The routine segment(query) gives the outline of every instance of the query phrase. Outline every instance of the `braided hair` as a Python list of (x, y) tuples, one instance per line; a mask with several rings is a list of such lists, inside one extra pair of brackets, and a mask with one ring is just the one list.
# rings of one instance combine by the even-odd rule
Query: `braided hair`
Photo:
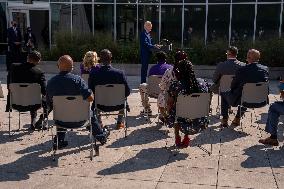
[(174, 71), (177, 79), (183, 86), (185, 90), (185, 93), (189, 94), (197, 92), (200, 92), (199, 87), (199, 85), (194, 72), (192, 63), (188, 60), (180, 60), (176, 66)]

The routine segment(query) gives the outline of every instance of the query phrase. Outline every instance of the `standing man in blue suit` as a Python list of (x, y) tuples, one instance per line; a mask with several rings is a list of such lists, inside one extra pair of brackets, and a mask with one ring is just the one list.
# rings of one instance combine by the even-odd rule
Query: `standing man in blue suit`
[(8, 47), (9, 57), (7, 63), (7, 70), (9, 70), (10, 66), (11, 63), (20, 62), (21, 62), (21, 45), (22, 37), (20, 29), (17, 27), (17, 23), (14, 21), (11, 22), (11, 27), (7, 29)]
[(151, 50), (155, 48), (159, 50), (160, 46), (156, 44), (153, 44), (152, 38), (150, 34), (150, 33), (152, 29), (152, 24), (150, 21), (146, 21), (144, 24), (144, 29), (140, 36), (140, 55), (142, 67), (141, 68), (141, 83), (146, 83), (147, 72), (148, 70), (148, 66), (151, 54)]

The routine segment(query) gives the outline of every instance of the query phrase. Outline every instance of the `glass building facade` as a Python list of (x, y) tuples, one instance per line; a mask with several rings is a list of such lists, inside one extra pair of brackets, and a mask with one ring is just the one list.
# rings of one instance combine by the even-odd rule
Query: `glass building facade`
[(6, 44), (6, 30), (9, 26), (10, 20), (16, 20), (23, 33), (27, 27), (31, 26), (38, 39), (40, 45), (48, 47), (53, 46), (55, 33), (59, 31), (63, 31), (78, 32), (84, 34), (91, 34), (95, 35), (99, 32), (107, 33), (112, 36), (115, 41), (122, 42), (131, 42), (138, 38), (140, 33), (143, 29), (144, 22), (149, 19), (153, 24), (153, 28), (152, 35), (156, 43), (165, 38), (173, 42), (177, 47), (188, 47), (192, 39), (198, 39), (207, 44), (215, 40), (225, 40), (230, 44), (235, 41), (244, 40), (249, 40), (254, 41), (259, 39), (272, 38), (278, 38), (284, 36), (284, 25), (283, 0), (42, 0), (40, 1), (34, 0), (32, 4), (24, 4), (23, 1), (11, 0), (0, 0), (0, 44)]

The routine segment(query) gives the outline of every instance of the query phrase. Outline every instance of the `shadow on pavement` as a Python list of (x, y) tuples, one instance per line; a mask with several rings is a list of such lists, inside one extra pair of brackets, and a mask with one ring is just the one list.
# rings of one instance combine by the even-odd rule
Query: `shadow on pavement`
[(183, 153), (179, 153), (175, 155), (169, 152), (167, 149), (163, 148), (151, 148), (147, 149), (143, 149), (133, 157), (128, 159), (109, 168), (107, 168), (98, 172), (98, 175), (109, 175), (125, 173), (130, 173), (138, 171), (143, 170), (158, 168), (165, 165), (169, 164), (173, 162), (184, 160), (188, 157), (188, 154)]

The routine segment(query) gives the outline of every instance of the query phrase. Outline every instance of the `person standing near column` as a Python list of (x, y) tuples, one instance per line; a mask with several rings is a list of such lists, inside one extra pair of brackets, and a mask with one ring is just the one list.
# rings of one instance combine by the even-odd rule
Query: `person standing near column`
[(151, 54), (151, 50), (157, 48), (155, 49), (160, 49), (160, 45), (154, 44), (153, 43), (150, 33), (152, 29), (152, 24), (150, 21), (146, 21), (144, 24), (144, 29), (140, 36), (140, 57), (142, 66), (141, 67), (141, 83), (146, 83), (147, 72), (148, 70), (148, 66)]
[(9, 70), (11, 64), (16, 62), (20, 62), (21, 60), (21, 44), (22, 38), (20, 29), (17, 26), (17, 22), (13, 21), (11, 23), (11, 27), (7, 29), (8, 47), (8, 53), (9, 57), (7, 63), (7, 70)]

